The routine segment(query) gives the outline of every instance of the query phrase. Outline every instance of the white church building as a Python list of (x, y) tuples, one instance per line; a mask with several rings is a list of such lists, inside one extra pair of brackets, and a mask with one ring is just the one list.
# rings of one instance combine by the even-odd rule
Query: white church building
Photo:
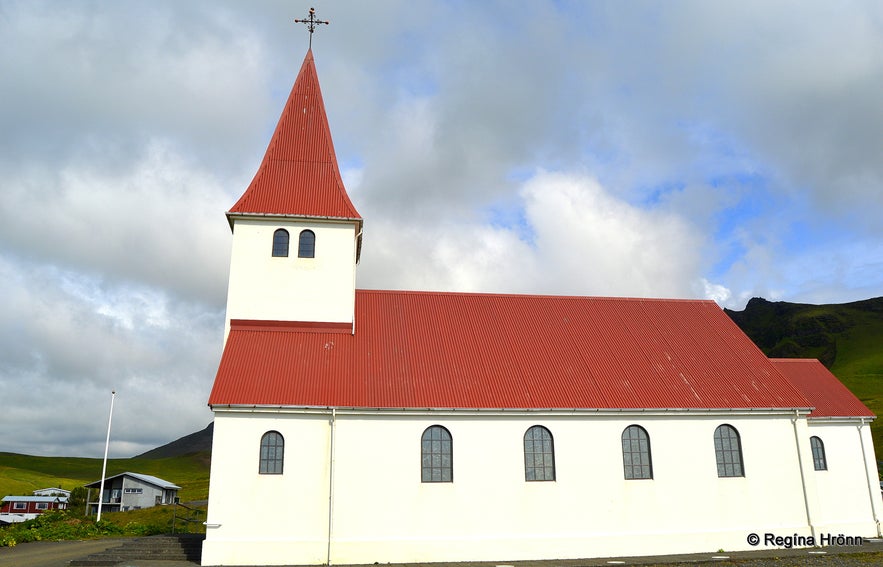
[(209, 400), (215, 419), (204, 565), (315, 565), (585, 558), (751, 549), (752, 533), (768, 548), (767, 536), (800, 536), (802, 543), (828, 544), (827, 536), (880, 537), (881, 500), (868, 409), (816, 360), (769, 360), (713, 301), (358, 290), (354, 280), (363, 240), (363, 221), (344, 188), (334, 151), (312, 53), (308, 52), (255, 178), (226, 215), (233, 232), (225, 348)]

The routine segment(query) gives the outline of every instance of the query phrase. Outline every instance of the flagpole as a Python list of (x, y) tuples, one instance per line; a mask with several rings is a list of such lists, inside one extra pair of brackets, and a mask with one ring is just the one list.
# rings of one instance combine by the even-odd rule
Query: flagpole
[(104, 485), (105, 478), (110, 436), (114, 402), (115, 396), (115, 389), (112, 393), (112, 396), (110, 408), (105, 449), (102, 472), (101, 481), (99, 492), (99, 501), (96, 521), (101, 521), (101, 516), (103, 499)]

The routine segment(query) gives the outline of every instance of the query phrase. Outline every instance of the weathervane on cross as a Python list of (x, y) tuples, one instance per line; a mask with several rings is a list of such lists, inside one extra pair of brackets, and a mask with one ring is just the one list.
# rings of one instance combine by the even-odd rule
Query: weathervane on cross
[(312, 35), (317, 25), (325, 24), (326, 25), (331, 23), (328, 21), (324, 21), (316, 19), (315, 14), (315, 10), (312, 6), (309, 10), (309, 19), (295, 19), (294, 22), (307, 24), (308, 30), (310, 35), (309, 44), (311, 50)]

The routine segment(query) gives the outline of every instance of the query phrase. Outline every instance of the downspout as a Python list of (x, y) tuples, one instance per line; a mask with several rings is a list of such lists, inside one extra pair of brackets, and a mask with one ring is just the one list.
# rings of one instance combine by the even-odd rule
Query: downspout
[(351, 331), (352, 335), (355, 335), (355, 327), (356, 323), (355, 318), (355, 300), (356, 278), (356, 271), (355, 267), (358, 263), (358, 259), (359, 241), (364, 231), (360, 229), (356, 236), (356, 243), (354, 253), (353, 285), (354, 295), (354, 311), (352, 315), (352, 326)]
[(873, 488), (874, 485), (868, 472), (868, 465), (864, 441), (862, 434), (862, 429), (865, 424), (865, 419), (861, 418), (860, 424), (856, 427), (859, 435), (863, 461), (863, 465), (867, 482), (869, 498), (872, 514), (876, 527), (877, 537), (881, 537), (883, 534), (881, 531), (881, 523), (877, 514), (877, 510), (875, 504)]
[(802, 455), (800, 448), (798, 431), (797, 426), (797, 422), (799, 418), (799, 412), (795, 409), (795, 416), (791, 419), (795, 438), (795, 442), (801, 479), (801, 484), (805, 508), (807, 522), (814, 540), (817, 540), (816, 528), (812, 520), (804, 470)]
[(333, 515), (334, 479), (334, 466), (335, 460), (334, 445), (336, 417), (336, 408), (332, 408), (330, 427), (329, 473), (329, 487), (328, 510), (327, 550), (326, 565), (331, 566), (331, 549), (332, 537)]

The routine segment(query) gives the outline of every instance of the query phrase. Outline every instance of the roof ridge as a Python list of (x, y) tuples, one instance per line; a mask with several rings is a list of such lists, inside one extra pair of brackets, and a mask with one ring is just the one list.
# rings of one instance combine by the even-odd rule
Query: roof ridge
[(702, 298), (676, 298), (613, 296), (576, 295), (554, 294), (539, 294), (508, 292), (449, 291), (427, 290), (364, 289), (363, 289), (355, 289), (358, 294), (390, 294), (413, 295), (433, 295), (456, 296), (529, 298), (543, 298), (561, 300), (587, 300), (610, 301), (643, 302), (679, 303), (711, 303), (717, 305), (714, 300)]

